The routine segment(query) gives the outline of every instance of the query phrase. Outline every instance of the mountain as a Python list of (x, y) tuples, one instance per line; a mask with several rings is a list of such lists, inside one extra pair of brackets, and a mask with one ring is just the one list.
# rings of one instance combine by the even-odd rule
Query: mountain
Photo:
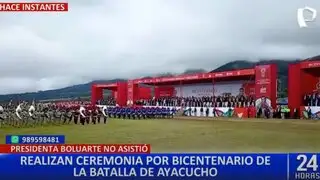
[[(236, 61), (230, 62), (210, 72), (215, 72), (240, 69), (252, 68), (256, 66), (257, 65), (272, 64), (276, 64), (278, 68), (278, 87), (280, 92), (280, 96), (286, 96), (287, 92), (288, 72), (288, 68), (289, 64), (298, 62), (298, 60), (262, 60), (258, 62), (253, 62), (242, 60), (238, 60)], [(317, 60), (317, 58), (311, 58), (307, 60)]]
[(34, 99), (38, 100), (57, 99), (73, 98), (86, 97), (90, 96), (91, 85), (95, 83), (113, 83), (121, 81), (126, 81), (123, 79), (114, 79), (110, 80), (98, 80), (83, 84), (75, 85), (59, 89), (51, 90), (44, 91), (32, 92), (17, 94), (0, 95), (0, 101), (10, 101), (11, 99), (16, 100), (26, 100), (30, 101)]
[(208, 72), (206, 70), (202, 69), (186, 69), (188, 70), (184, 71), (185, 72), (181, 74), (190, 74), (199, 73), (203, 73)]
[[(44, 91), (34, 92), (30, 93), (14, 94), (4, 95), (0, 95), (0, 101), (8, 101), (12, 99), (17, 100), (30, 100), (37, 99), (35, 100), (56, 99), (68, 98), (89, 97), (90, 95), (90, 91), (92, 83), (112, 83), (120, 81), (125, 81), (125, 79), (113, 79), (111, 80), (98, 80), (90, 82), (85, 84), (81, 84), (59, 89)], [(253, 68), (256, 65), (268, 64), (272, 63), (277, 64), (278, 68), (279, 85), (281, 90), (284, 92), (287, 91), (287, 83), (288, 65), (291, 63), (297, 62), (297, 60), (262, 60), (258, 62), (254, 62), (243, 60), (237, 60), (225, 64), (211, 71), (212, 72), (216, 72), (230, 70), (249, 68)], [(189, 69), (181, 74), (188, 74), (206, 72), (205, 70), (201, 69)], [(170, 73), (163, 73), (157, 75), (162, 76), (171, 76), (175, 74)], [(316, 60), (320, 59), (320, 56), (318, 57), (309, 58), (308, 60)]]
[(253, 68), (256, 64), (256, 63), (244, 60), (235, 60), (237, 61), (233, 61), (225, 64), (211, 71), (212, 72), (220, 72), (229, 70), (244, 69), (249, 68)]
[[(199, 73), (203, 73), (207, 72), (206, 70), (202, 69), (188, 69), (186, 70), (182, 73), (178, 74), (170, 73), (171, 72), (161, 73), (154, 76), (155, 77), (171, 77), (176, 75), (191, 74)], [(147, 77), (142, 77), (145, 78), (153, 78), (150, 76), (145, 76)]]
[(297, 60), (262, 60), (258, 62), (252, 62), (243, 60), (240, 60), (236, 61), (230, 62), (210, 72), (215, 72), (240, 69), (252, 68), (256, 66), (257, 65), (272, 64), (276, 64), (278, 68), (278, 77), (281, 82), (284, 83), (284, 87), (287, 87), (287, 82), (288, 68), (289, 64), (297, 62)]

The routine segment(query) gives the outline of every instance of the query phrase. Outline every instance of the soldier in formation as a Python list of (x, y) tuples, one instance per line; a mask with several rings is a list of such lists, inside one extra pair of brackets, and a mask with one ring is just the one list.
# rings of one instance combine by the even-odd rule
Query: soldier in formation
[(37, 103), (33, 102), (29, 104), (26, 102), (22, 102), (15, 105), (11, 103), (4, 105), (0, 105), (0, 127), (8, 126), (20, 128), (21, 127), (30, 127), (50, 125), (77, 124), (85, 125), (88, 124), (98, 124), (102, 122), (106, 124), (109, 118), (133, 119), (162, 118), (172, 118), (176, 112), (176, 109), (172, 108), (166, 108), (154, 107), (150, 108), (138, 107), (119, 107), (115, 106), (111, 107), (100, 105), (84, 105), (80, 104), (72, 105), (58, 105), (51, 103)]

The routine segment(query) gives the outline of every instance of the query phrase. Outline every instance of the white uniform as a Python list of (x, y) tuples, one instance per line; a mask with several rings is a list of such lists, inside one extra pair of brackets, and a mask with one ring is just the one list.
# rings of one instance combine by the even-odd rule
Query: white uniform
[(32, 117), (35, 110), (35, 108), (32, 104), (29, 108), (28, 112), (30, 117)]
[(107, 112), (107, 106), (103, 106), (102, 112), (105, 117), (107, 117), (106, 110)]
[(85, 109), (82, 105), (79, 110), (81, 116), (84, 118), (86, 117), (85, 114)]
[[(2, 115), (4, 111), (4, 109), (1, 105), (0, 107), (0, 120), (4, 120), (4, 117)], [(1, 128), (1, 124), (0, 122), (0, 126)]]
[(22, 119), (20, 115), (21, 111), (22, 111), (21, 104), (19, 104), (16, 109), (15, 112), (16, 110), (16, 114), (19, 119)]

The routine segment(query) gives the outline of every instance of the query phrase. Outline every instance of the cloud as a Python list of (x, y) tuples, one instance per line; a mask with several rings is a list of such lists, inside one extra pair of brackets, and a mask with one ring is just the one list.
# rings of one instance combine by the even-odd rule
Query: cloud
[(1, 24), (0, 31), (0, 80), (1, 86), (0, 93), (13, 93), (53, 89), (97, 79), (126, 78), (134, 78), (164, 72), (180, 72), (190, 68), (205, 68), (210, 70), (230, 61), (240, 59), (257, 60), (261, 58), (306, 58), (319, 54), (320, 40), (318, 33), (320, 29), (320, 20), (310, 23), (308, 29), (299, 29), (296, 20), (296, 10), (307, 5), (320, 11), (320, 2), (313, 0), (285, 0), (279, 1), (262, 0), (258, 1), (246, 0), (155, 0), (69, 0), (69, 13), (9, 13), (1, 14), (0, 19)]

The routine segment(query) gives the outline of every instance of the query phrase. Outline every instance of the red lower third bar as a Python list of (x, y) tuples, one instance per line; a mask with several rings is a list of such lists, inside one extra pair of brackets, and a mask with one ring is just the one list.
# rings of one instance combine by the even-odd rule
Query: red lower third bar
[(68, 3), (57, 3), (59, 2), (51, 3), (11, 3), (7, 3), (1, 2), (0, 5), (0, 13), (1, 11), (4, 12), (64, 12), (68, 11)]
[(7, 153), (20, 154), (29, 153), (42, 154), (51, 153), (55, 154), (60, 153), (75, 153), (73, 154), (82, 153), (90, 153), (113, 154), (148, 154), (151, 152), (151, 148), (149, 144), (66, 144), (64, 145), (0, 145), (0, 153)]

